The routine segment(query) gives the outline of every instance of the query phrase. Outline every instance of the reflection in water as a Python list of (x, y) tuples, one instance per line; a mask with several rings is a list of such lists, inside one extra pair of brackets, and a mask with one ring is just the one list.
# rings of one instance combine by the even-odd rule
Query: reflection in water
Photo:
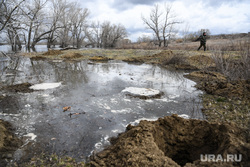
[[(17, 58), (10, 62), (2, 63), (0, 79), (4, 85), (10, 85), (27, 82), (34, 84), (45, 83), (63, 83), (58, 88), (39, 91), (35, 91), (31, 93), (18, 93), (2, 92), (16, 99), (11, 105), (16, 104), (16, 107), (10, 110), (18, 110), (18, 112), (11, 112), (7, 105), (1, 105), (0, 112), (0, 118), (12, 122), (17, 128), (17, 134), (20, 136), (31, 134), (36, 135), (35, 142), (32, 147), (25, 146), (22, 150), (31, 155), (35, 152), (45, 151), (82, 158), (86, 157), (94, 150), (102, 149), (104, 144), (107, 144), (107, 138), (116, 135), (120, 132), (124, 131), (126, 126), (130, 123), (138, 122), (138, 120), (147, 119), (155, 120), (155, 119), (175, 113), (187, 117), (202, 118), (198, 96), (201, 92), (197, 90), (193, 87), (195, 83), (184, 78), (182, 72), (173, 72), (157, 66), (144, 64), (140, 65), (134, 65), (112, 60), (108, 63), (102, 63), (90, 64), (86, 61), (76, 62), (56, 62), (51, 60), (45, 61), (36, 61), (25, 58)], [(146, 100), (128, 97), (120, 91), (128, 87), (139, 87), (156, 89), (164, 92), (163, 98)], [(71, 106), (71, 110), (63, 112), (64, 106)]]

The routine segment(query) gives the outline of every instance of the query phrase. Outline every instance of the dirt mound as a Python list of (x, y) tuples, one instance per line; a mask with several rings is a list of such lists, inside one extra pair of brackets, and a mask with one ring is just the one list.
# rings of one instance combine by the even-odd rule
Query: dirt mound
[(10, 124), (9, 123), (2, 120), (0, 120), (0, 166), (6, 166), (6, 162), (7, 163), (5, 159), (11, 159), (12, 157), (13, 152), (19, 147), (20, 147), (22, 143), (11, 131), (13, 130)]
[(62, 58), (67, 59), (74, 59), (81, 58), (84, 56), (78, 53), (67, 53), (63, 55)]
[(245, 98), (250, 99), (250, 80), (242, 80), (232, 81), (228, 81), (226, 77), (220, 73), (207, 71), (196, 71), (184, 76), (186, 77), (193, 80), (198, 82), (197, 86), (195, 86), (199, 89), (204, 91), (209, 94), (213, 95), (217, 95), (227, 97)]
[(112, 60), (110, 58), (103, 56), (92, 56), (94, 57), (90, 57), (89, 60), (94, 61), (107, 61)]
[(42, 54), (45, 55), (58, 55), (62, 54), (62, 51), (60, 50), (50, 50)]
[(19, 84), (7, 86), (1, 88), (1, 90), (6, 90), (12, 92), (17, 92), (28, 93), (33, 92), (33, 90), (28, 88), (33, 85), (29, 84), (31, 83), (21, 83), (23, 84)]
[(231, 97), (239, 98), (243, 98), (250, 99), (250, 80), (240, 80), (236, 81), (230, 81), (232, 82), (225, 81), (227, 82), (216, 81), (204, 82), (200, 83), (197, 87), (202, 90), (209, 94), (222, 96), (224, 97), (228, 97), (233, 98)]
[(222, 74), (217, 72), (207, 71), (195, 71), (187, 75), (184, 76), (186, 77), (197, 82), (201, 82), (214, 81), (226, 82), (227, 80), (227, 78)]
[(155, 166), (159, 167), (164, 166), (184, 166), (186, 163), (186, 166), (212, 166), (210, 165), (219, 166), (227, 166), (234, 165), (233, 162), (201, 162), (200, 158), (202, 154), (219, 154), (225, 158), (229, 154), (242, 154), (242, 161), (240, 165), (250, 164), (250, 144), (246, 142), (247, 136), (246, 130), (238, 128), (235, 124), (217, 124), (199, 120), (190, 119), (190, 120), (181, 118), (176, 115), (165, 117), (152, 122), (146, 121), (142, 121), (136, 126), (128, 125), (126, 132), (119, 135), (118, 137), (111, 140), (112, 145), (101, 152), (91, 157), (92, 159), (90, 163), (93, 166)]

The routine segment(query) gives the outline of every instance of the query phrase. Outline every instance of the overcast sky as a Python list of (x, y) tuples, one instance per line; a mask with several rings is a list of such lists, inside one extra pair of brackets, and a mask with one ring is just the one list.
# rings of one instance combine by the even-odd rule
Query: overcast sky
[(144, 34), (147, 35), (151, 33), (142, 22), (141, 15), (148, 17), (151, 10), (155, 3), (164, 8), (164, 3), (172, 3), (172, 10), (178, 18), (184, 22), (178, 26), (179, 31), (184, 30), (188, 24), (190, 32), (195, 32), (201, 29), (210, 29), (211, 34), (215, 34), (242, 33), (250, 32), (250, 0), (171, 0), (167, 1), (161, 0), (156, 1), (152, 0), (79, 0), (83, 8), (88, 8), (91, 13), (91, 19), (93, 20), (102, 22), (102, 21), (106, 20), (116, 24), (120, 23), (125, 26), (129, 34), (128, 38), (134, 41), (140, 36)]

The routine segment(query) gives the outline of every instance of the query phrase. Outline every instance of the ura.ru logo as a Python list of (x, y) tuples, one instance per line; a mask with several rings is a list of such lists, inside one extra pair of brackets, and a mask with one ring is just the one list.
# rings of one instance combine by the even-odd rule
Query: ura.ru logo
[(200, 156), (200, 160), (203, 162), (241, 162), (242, 160), (242, 154), (228, 154), (225, 156), (224, 157), (220, 154), (214, 155), (216, 154), (201, 154)]

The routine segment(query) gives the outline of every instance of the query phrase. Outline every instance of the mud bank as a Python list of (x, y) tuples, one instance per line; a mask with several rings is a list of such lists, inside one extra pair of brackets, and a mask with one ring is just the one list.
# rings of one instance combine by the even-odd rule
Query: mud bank
[(249, 129), (250, 125), (250, 117), (249, 113), (250, 101), (250, 80), (242, 80), (230, 81), (223, 75), (221, 73), (209, 71), (197, 71), (185, 76), (186, 77), (197, 82), (196, 87), (206, 93), (202, 96), (203, 102), (203, 107), (202, 111), (206, 117), (207, 121), (218, 122), (235, 122), (239, 126), (244, 127)]
[(21, 84), (12, 85), (8, 86), (5, 86), (1, 88), (0, 89), (1, 90), (12, 92), (15, 92), (18, 93), (16, 92), (29, 93), (34, 91), (28, 87), (32, 86), (32, 84), (28, 83), (23, 83)]
[(16, 149), (21, 146), (22, 143), (20, 139), (19, 139), (14, 135), (13, 130), (14, 130), (10, 123), (6, 122), (7, 121), (0, 120), (0, 166), (6, 166), (9, 160), (13, 158), (12, 154), (13, 154)]
[[(160, 118), (156, 121), (141, 121), (138, 126), (127, 125), (127, 130), (116, 138), (111, 138), (111, 146), (100, 152), (92, 156), (92, 160), (90, 164), (97, 167), (100, 166), (169, 166), (187, 166), (231, 166), (235, 165), (237, 166), (250, 164), (250, 143), (247, 142), (247, 134), (245, 129), (239, 128), (234, 124), (230, 124), (210, 123), (206, 121), (191, 119), (184, 119), (175, 115), (162, 118)], [(217, 155), (219, 154), (225, 157), (229, 154), (242, 154), (242, 160), (240, 163), (232, 162), (201, 162), (200, 155), (202, 154), (213, 154)]]

